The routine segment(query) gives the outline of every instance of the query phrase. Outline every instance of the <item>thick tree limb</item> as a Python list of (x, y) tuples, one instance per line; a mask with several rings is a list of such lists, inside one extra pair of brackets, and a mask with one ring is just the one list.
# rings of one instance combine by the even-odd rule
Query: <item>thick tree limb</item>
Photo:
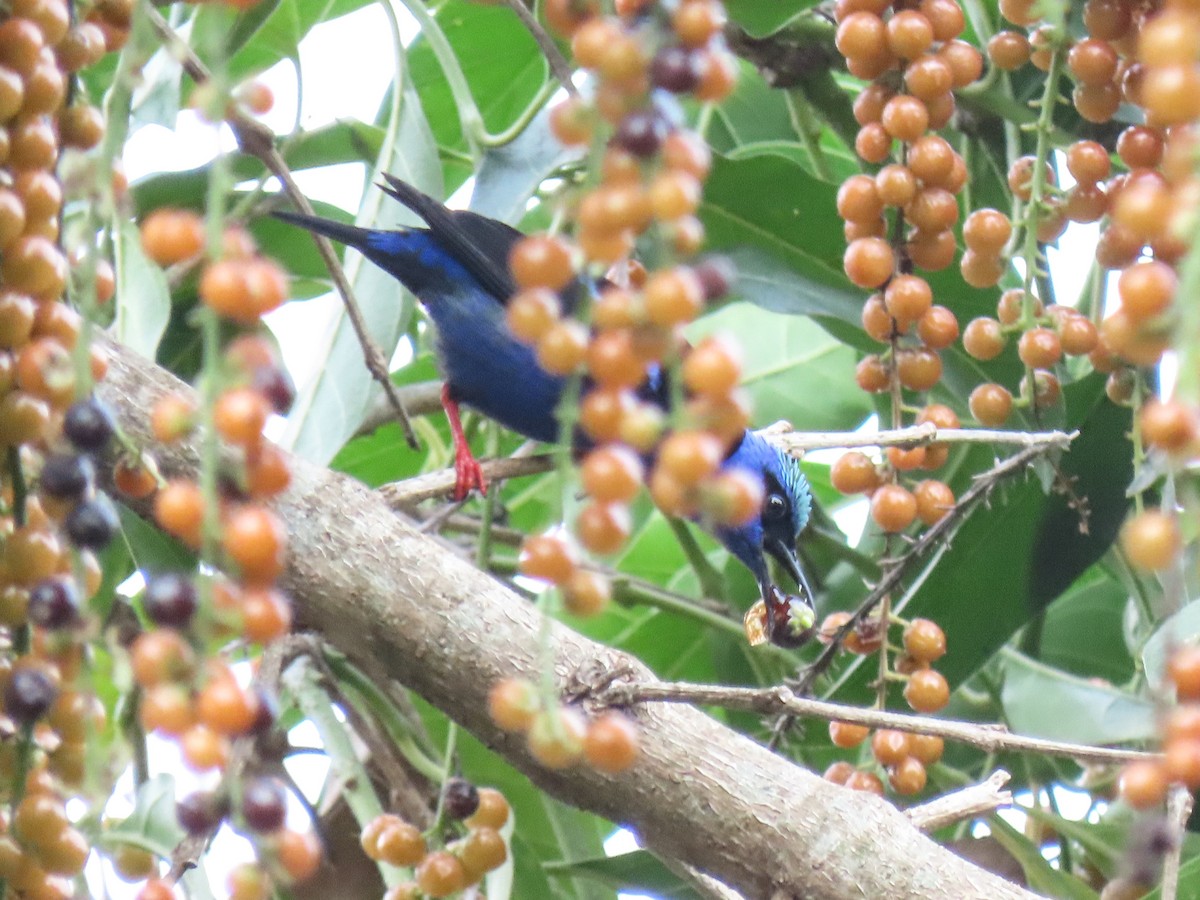
[[(549, 794), (633, 828), (651, 850), (701, 870), (748, 897), (863, 898), (1027, 898), (1033, 895), (963, 860), (921, 834), (902, 814), (881, 798), (844, 789), (790, 763), (690, 706), (657, 704), (634, 711), (641, 733), (641, 757), (632, 770), (616, 778), (585, 768), (552, 772), (531, 761), (522, 738), (499, 731), (487, 716), (486, 692), (503, 675), (537, 676), (540, 617), (534, 606), (418, 532), (367, 488), (347, 478), (294, 459), (292, 487), (274, 505), (289, 527), (289, 565), (284, 581), (304, 622), (353, 659), (366, 659), (437, 706), (515, 765)], [(109, 374), (99, 389), (132, 439), (152, 446), (147, 417), (156, 400), (168, 392), (188, 390), (169, 375), (124, 349), (114, 346)], [(653, 675), (638, 661), (553, 623), (548, 629), (560, 685), (586, 672), (628, 671), (638, 682), (653, 682)], [(169, 476), (193, 475), (197, 461), (194, 446), (155, 447), (161, 469)]]

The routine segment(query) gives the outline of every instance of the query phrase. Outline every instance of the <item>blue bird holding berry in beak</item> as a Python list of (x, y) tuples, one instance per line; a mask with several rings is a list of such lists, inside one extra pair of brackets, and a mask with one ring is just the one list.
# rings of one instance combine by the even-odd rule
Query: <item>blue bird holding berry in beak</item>
[[(560, 435), (556, 411), (567, 380), (542, 369), (532, 347), (514, 337), (506, 323), (506, 303), (518, 291), (507, 266), (511, 249), (524, 235), (502, 222), (468, 211), (454, 211), (399, 179), (385, 175), (384, 190), (422, 219), (427, 227), (384, 230), (362, 228), (312, 216), (276, 211), (275, 217), (352, 247), (401, 282), (420, 301), (437, 329), (436, 348), (445, 381), (442, 398), (455, 443), (456, 498), (461, 499), (472, 489), (486, 490), (486, 482), (463, 433), (458, 406), (463, 403), (511, 430), (535, 440), (554, 443)], [(747, 429), (723, 460), (722, 470), (742, 469), (762, 484), (764, 501), (759, 514), (743, 525), (710, 528), (723, 545), (753, 573), (760, 587), (763, 603), (748, 618), (746, 628), (779, 645), (798, 646), (815, 633), (812, 594), (796, 553), (796, 539), (811, 515), (811, 491), (797, 460), (755, 432)], [(786, 594), (772, 580), (766, 559), (774, 557), (796, 582), (799, 594)], [(570, 313), (581, 291), (592, 288), (576, 281), (562, 292), (565, 312)], [(661, 374), (651, 394), (664, 395)]]

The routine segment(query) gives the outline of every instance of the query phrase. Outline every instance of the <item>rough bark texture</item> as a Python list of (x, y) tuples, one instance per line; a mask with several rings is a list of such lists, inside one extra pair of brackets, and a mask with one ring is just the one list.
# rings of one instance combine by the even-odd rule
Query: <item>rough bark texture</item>
[[(636, 710), (643, 754), (632, 771), (612, 778), (582, 767), (559, 773), (539, 767), (527, 754), (523, 739), (497, 730), (485, 711), (488, 686), (502, 675), (536, 675), (540, 616), (531, 604), (420, 533), (386, 507), (377, 495), (353, 480), (294, 459), (292, 488), (275, 505), (291, 532), (286, 584), (305, 623), (353, 658), (371, 661), (459, 722), (552, 795), (632, 828), (651, 849), (708, 873), (751, 898), (987, 898), (993, 900), (1033, 896), (1013, 885), (964, 861), (921, 834), (885, 800), (840, 788), (772, 753), (693, 708), (658, 703)], [(187, 391), (176, 379), (123, 348), (113, 347), (110, 374), (99, 390), (131, 437), (149, 447), (148, 412), (166, 391)], [(559, 681), (619, 666), (640, 680), (654, 677), (640, 662), (555, 624), (550, 629)], [(155, 447), (160, 466), (168, 476), (193, 473), (196, 462), (194, 447)]]

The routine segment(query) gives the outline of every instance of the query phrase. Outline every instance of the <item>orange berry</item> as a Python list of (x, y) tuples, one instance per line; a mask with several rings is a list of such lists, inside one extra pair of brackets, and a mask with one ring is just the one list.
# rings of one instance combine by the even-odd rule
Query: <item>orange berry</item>
[(575, 524), (575, 530), (581, 544), (590, 552), (600, 555), (611, 555), (621, 550), (629, 538), (632, 528), (632, 521), (627, 507), (620, 503), (590, 503), (583, 508)]
[(583, 741), (583, 751), (588, 764), (596, 770), (608, 773), (622, 772), (633, 766), (638, 754), (638, 729), (629, 717), (619, 712), (607, 711), (588, 724)]
[(887, 532), (897, 532), (905, 530), (916, 517), (917, 511), (916, 499), (908, 490), (898, 484), (885, 484), (878, 488), (871, 497), (870, 509), (872, 518), (881, 529)]
[(474, 814), (466, 819), (464, 823), (469, 829), (490, 828), (497, 830), (501, 829), (508, 820), (510, 813), (510, 807), (502, 792), (492, 788), (478, 788), (479, 804)]
[(1173, 453), (1185, 450), (1193, 444), (1197, 435), (1197, 420), (1194, 411), (1184, 404), (1177, 401), (1163, 401), (1152, 397), (1143, 406), (1138, 417), (1143, 439), (1151, 446)]
[(142, 247), (148, 257), (162, 266), (169, 266), (198, 256), (204, 250), (205, 234), (203, 219), (196, 213), (189, 210), (162, 208), (153, 211), (144, 219), (141, 228)]
[(498, 727), (508, 731), (521, 732), (528, 730), (539, 708), (540, 703), (536, 687), (532, 682), (521, 678), (505, 678), (495, 683), (489, 693), (488, 703), (489, 715)]
[(1126, 521), (1121, 530), (1120, 537), (1121, 545), (1132, 565), (1139, 569), (1153, 571), (1164, 569), (1174, 561), (1182, 544), (1176, 517), (1158, 509), (1148, 509)]
[(874, 288), (884, 284), (893, 274), (895, 263), (894, 255), (890, 244), (881, 238), (867, 237), (853, 241), (847, 248), (844, 255), (843, 266), (848, 278), (859, 287)]
[(382, 827), (374, 841), (375, 859), (396, 866), (414, 866), (426, 857), (427, 850), (426, 841), (419, 828), (412, 824), (402, 820), (392, 820)]
[(574, 615), (585, 617), (597, 615), (605, 609), (612, 595), (612, 587), (607, 577), (599, 572), (578, 569), (563, 587), (563, 599), (566, 610)]
[(230, 675), (222, 675), (210, 679), (197, 697), (197, 713), (201, 722), (218, 734), (233, 736), (245, 734), (254, 726), (259, 714), (259, 702), (254, 695), (243, 690)]
[(932, 669), (924, 669), (916, 672), (909, 676), (909, 681), (904, 690), (904, 698), (915, 711), (926, 713), (934, 713), (945, 707), (949, 701), (949, 687), (943, 675)]
[(522, 545), (518, 565), (519, 571), (528, 577), (541, 579), (557, 585), (565, 583), (574, 573), (578, 564), (576, 555), (570, 543), (564, 537), (554, 534), (544, 534), (526, 537)]
[(831, 468), (831, 481), (836, 490), (844, 494), (868, 493), (878, 487), (879, 475), (874, 462), (861, 451), (848, 451), (838, 458)]
[(685, 486), (695, 484), (716, 471), (723, 457), (723, 450), (720, 440), (708, 433), (699, 431), (680, 431), (670, 434), (660, 448), (658, 467)]
[(644, 291), (646, 313), (649, 321), (657, 325), (670, 326), (685, 324), (695, 318), (703, 308), (705, 298), (702, 283), (688, 267), (676, 267), (652, 273), (646, 284)]
[(1143, 810), (1158, 806), (1165, 800), (1168, 787), (1167, 773), (1164, 764), (1156, 760), (1146, 760), (1126, 764), (1121, 771), (1118, 790), (1122, 799), (1134, 809)]
[(200, 546), (204, 513), (204, 501), (199, 488), (194, 482), (179, 480), (171, 480), (156, 495), (154, 503), (154, 518), (162, 528), (190, 546)]
[(514, 245), (509, 255), (509, 266), (515, 281), (520, 288), (545, 288), (556, 291), (565, 287), (575, 276), (569, 244), (559, 238), (547, 235), (532, 235), (524, 238)]
[(982, 425), (994, 427), (1004, 424), (1011, 412), (1013, 400), (1011, 393), (999, 384), (981, 384), (973, 390), (969, 398), (969, 407), (973, 417)]
[(1180, 647), (1172, 651), (1167, 662), (1167, 675), (1175, 687), (1178, 700), (1182, 702), (1190, 702), (1200, 699), (1200, 647), (1191, 645)]
[(518, 292), (510, 299), (506, 308), (506, 319), (510, 330), (519, 340), (532, 344), (537, 343), (559, 319), (561, 312), (557, 294), (545, 288), (536, 288)]
[(270, 583), (282, 572), (286, 547), (286, 531), (284, 525), (273, 513), (258, 505), (247, 505), (234, 510), (222, 525), (222, 542), (225, 553), (237, 566), (243, 579), (249, 583), (258, 585)]
[(319, 869), (322, 857), (322, 847), (316, 836), (310, 831), (301, 832), (285, 829), (272, 839), (278, 861), (292, 883), (301, 883), (311, 878)]
[(466, 886), (467, 879), (463, 864), (457, 856), (445, 851), (439, 851), (428, 854), (416, 868), (416, 879), (419, 889), (430, 898), (444, 898), (459, 891)]
[(832, 720), (829, 724), (829, 735), (833, 745), (847, 749), (853, 748), (862, 744), (870, 734), (871, 730), (868, 726)]
[(527, 735), (529, 750), (534, 759), (547, 768), (560, 769), (574, 765), (582, 755), (586, 729), (583, 719), (576, 711), (565, 707), (553, 710), (543, 710), (536, 715)]
[(940, 481), (930, 479), (920, 482), (913, 491), (917, 504), (917, 515), (925, 525), (932, 525), (941, 520), (955, 506), (955, 499), (952, 491), (947, 485)]
[(251, 388), (244, 387), (225, 390), (217, 399), (214, 411), (215, 426), (220, 434), (229, 442), (242, 447), (250, 447), (256, 445), (261, 439), (262, 431), (270, 412), (270, 407), (265, 397), (259, 392)]

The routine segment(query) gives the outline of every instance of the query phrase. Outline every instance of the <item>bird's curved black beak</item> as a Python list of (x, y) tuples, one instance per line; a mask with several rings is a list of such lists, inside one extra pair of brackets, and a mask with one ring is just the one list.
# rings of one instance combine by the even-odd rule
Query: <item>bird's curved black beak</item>
[(795, 580), (800, 591), (800, 595), (811, 608), (814, 602), (814, 596), (801, 567), (795, 548), (786, 544), (780, 540), (767, 541), (765, 548)]

